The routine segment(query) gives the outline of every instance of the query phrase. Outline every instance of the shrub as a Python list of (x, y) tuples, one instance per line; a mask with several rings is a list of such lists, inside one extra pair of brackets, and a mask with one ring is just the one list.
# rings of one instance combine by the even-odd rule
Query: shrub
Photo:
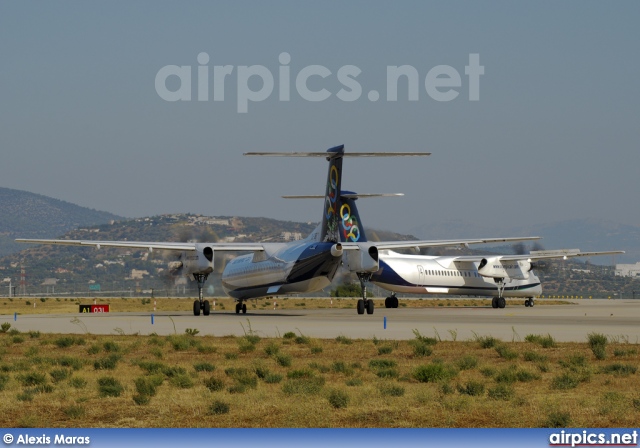
[(98, 385), (99, 393), (101, 397), (119, 397), (125, 389), (120, 382), (116, 379), (112, 377), (102, 377), (98, 379)]
[(342, 344), (349, 345), (350, 345), (353, 343), (352, 339), (347, 337), (343, 335), (339, 335), (341, 336), (336, 337), (336, 341)]
[(104, 358), (94, 361), (94, 370), (112, 370), (116, 368), (117, 364), (120, 359), (120, 356), (116, 354), (111, 354)]
[(323, 352), (323, 348), (320, 346), (315, 346), (311, 347), (311, 353), (314, 354), (318, 354)]
[(139, 367), (144, 370), (149, 374), (160, 373), (164, 371), (167, 367), (165, 364), (159, 362), (151, 361), (141, 361), (137, 363)]
[(161, 375), (155, 375), (153, 376), (148, 376), (138, 377), (134, 382), (137, 391), (139, 395), (144, 396), (152, 397), (156, 395), (157, 389), (164, 381), (164, 377)]
[(268, 373), (264, 378), (264, 382), (268, 384), (276, 384), (281, 382), (283, 378), (283, 376), (279, 374), (273, 373)]
[(352, 378), (348, 380), (347, 380), (345, 384), (348, 386), (352, 387), (356, 386), (360, 386), (364, 383), (363, 382), (360, 378)]
[(269, 356), (275, 356), (279, 351), (279, 346), (274, 342), (270, 342), (264, 349), (265, 353)]
[(376, 375), (381, 378), (395, 378), (399, 377), (399, 373), (397, 369), (391, 368), (387, 368), (389, 369), (381, 369), (377, 371), (376, 370)]
[(579, 382), (578, 378), (572, 375), (566, 372), (553, 378), (551, 386), (552, 389), (561, 390), (565, 390), (575, 388), (578, 386)]
[(285, 367), (290, 367), (292, 364), (292, 357), (289, 355), (282, 353), (280, 353), (275, 356), (276, 363), (277, 362), (280, 366)]
[(91, 355), (98, 354), (103, 349), (97, 344), (91, 344), (87, 350), (87, 353)]
[(631, 374), (635, 374), (637, 370), (637, 367), (629, 364), (614, 363), (606, 366), (603, 366), (601, 370), (604, 373), (610, 373), (621, 376), (627, 376)]
[(0, 332), (3, 333), (7, 333), (9, 330), (11, 326), (11, 324), (7, 322), (3, 322), (0, 326)]
[(46, 376), (44, 373), (36, 372), (31, 372), (26, 374), (17, 376), (17, 379), (21, 382), (23, 386), (27, 387), (32, 386), (36, 386), (41, 385), (46, 383)]
[(208, 372), (212, 372), (215, 370), (215, 366), (213, 364), (206, 362), (200, 362), (202, 363), (198, 363), (194, 364), (194, 367), (195, 371), (200, 372), (204, 371)]
[(596, 346), (606, 346), (608, 342), (607, 336), (602, 334), (596, 333), (591, 333), (586, 337), (588, 337), (588, 341), (589, 345), (592, 349)]
[(116, 352), (120, 351), (120, 348), (118, 344), (112, 341), (105, 341), (103, 345), (104, 350), (108, 352)]
[(74, 343), (74, 338), (72, 337), (62, 337), (54, 340), (54, 344), (58, 347), (61, 348), (66, 348), (71, 347)]
[(186, 374), (179, 374), (170, 378), (170, 383), (174, 386), (183, 389), (188, 389), (194, 387), (194, 382), (190, 376)]
[(212, 392), (214, 392), (219, 391), (224, 389), (225, 384), (223, 380), (212, 376), (212, 377), (206, 379), (204, 383), (207, 388)]
[(295, 333), (290, 331), (291, 332), (286, 332), (283, 336), (284, 339), (295, 339), (296, 335)]
[(514, 391), (512, 387), (505, 384), (498, 384), (496, 387), (488, 390), (488, 397), (495, 400), (502, 400), (507, 401), (511, 399), (514, 395)]
[(78, 377), (71, 377), (68, 382), (71, 387), (78, 389), (81, 389), (87, 386), (87, 382), (84, 378)]
[(496, 373), (496, 369), (490, 366), (488, 366), (480, 369), (480, 372), (483, 376), (488, 377), (493, 377)]
[(552, 348), (556, 346), (556, 342), (550, 334), (545, 335), (547, 336), (529, 334), (525, 337), (525, 341), (538, 344), (544, 348)]
[(517, 358), (519, 353), (515, 351), (508, 348), (509, 347), (503, 344), (501, 344), (494, 347), (499, 356), (507, 360), (512, 360)]
[(391, 354), (393, 350), (393, 347), (389, 345), (386, 345), (378, 347), (378, 355), (380, 355)]
[(455, 364), (458, 369), (461, 370), (467, 370), (474, 369), (477, 365), (479, 360), (475, 357), (470, 355), (467, 355), (457, 360)]
[(395, 360), (381, 359), (374, 359), (369, 362), (369, 367), (373, 369), (388, 368), (392, 368), (397, 366), (397, 362)]
[(606, 349), (604, 345), (596, 345), (591, 348), (594, 355), (596, 359), (601, 360), (607, 359), (606, 358)]
[(227, 414), (230, 410), (230, 405), (227, 403), (222, 401), (216, 400), (209, 406), (208, 413), (211, 415), (218, 415)]
[(542, 355), (536, 352), (528, 351), (523, 353), (523, 358), (525, 361), (536, 362), (546, 362), (548, 358), (544, 355)]
[(542, 427), (553, 428), (564, 428), (569, 427), (571, 423), (571, 419), (569, 414), (564, 412), (554, 411), (548, 415), (546, 421), (542, 425)]
[(287, 377), (290, 378), (309, 378), (314, 376), (314, 372), (311, 370), (306, 369), (303, 369), (299, 370), (294, 370), (287, 373)]
[(0, 373), (0, 391), (4, 390), (10, 378), (8, 374), (4, 373)]
[(52, 377), (52, 381), (56, 383), (66, 379), (70, 376), (71, 372), (69, 370), (65, 369), (55, 369), (50, 372), (50, 376)]
[(348, 407), (347, 406), (350, 400), (348, 393), (344, 391), (333, 389), (335, 390), (331, 390), (328, 396), (328, 400), (332, 407), (336, 408), (336, 409)]
[(433, 364), (418, 366), (413, 373), (413, 377), (420, 382), (435, 382), (448, 380), (457, 374), (456, 370), (451, 366), (446, 365), (443, 363), (431, 363)]
[(352, 375), (354, 371), (354, 369), (348, 366), (343, 362), (341, 361), (337, 361), (332, 364), (331, 369), (332, 371), (346, 375)]
[(404, 396), (405, 392), (405, 388), (401, 386), (389, 385), (384, 385), (380, 387), (380, 391), (382, 395), (386, 396), (390, 396), (399, 397)]
[(64, 356), (66, 357), (57, 358), (56, 363), (64, 367), (69, 367), (73, 369), (74, 370), (80, 370), (84, 366), (84, 362), (82, 359), (74, 357)]
[(480, 345), (482, 349), (491, 348), (497, 345), (500, 341), (500, 340), (491, 336), (485, 336), (481, 337), (476, 335), (475, 339)]
[(483, 383), (474, 381), (468, 381), (464, 386), (460, 385), (457, 386), (459, 393), (468, 395), (473, 396), (479, 396), (484, 395), (485, 387)]
[(82, 418), (85, 416), (86, 412), (84, 407), (79, 405), (72, 405), (67, 407), (63, 408), (63, 412), (65, 416), (71, 419), (77, 419)]
[(419, 357), (426, 357), (431, 355), (433, 351), (429, 345), (428, 344), (412, 341), (413, 351), (414, 356)]

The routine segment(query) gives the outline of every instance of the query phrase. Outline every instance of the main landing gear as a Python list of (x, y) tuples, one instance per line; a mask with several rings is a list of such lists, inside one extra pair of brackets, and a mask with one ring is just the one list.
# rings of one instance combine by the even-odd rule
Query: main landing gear
[(399, 301), (394, 292), (390, 296), (385, 299), (385, 308), (398, 308), (399, 304)]
[(202, 310), (203, 315), (208, 316), (210, 313), (210, 305), (209, 301), (203, 299), (203, 294), (202, 290), (206, 281), (208, 277), (208, 274), (194, 274), (194, 278), (195, 278), (198, 284), (198, 300), (195, 300), (193, 304), (193, 312), (194, 316), (199, 316)]
[(367, 299), (366, 292), (366, 284), (371, 278), (371, 273), (357, 273), (358, 278), (360, 281), (362, 292), (363, 298), (358, 300), (357, 305), (357, 314), (364, 314), (366, 309), (367, 314), (374, 314), (374, 303), (372, 299)]
[(503, 278), (498, 278), (493, 280), (497, 283), (498, 293), (498, 297), (494, 297), (492, 300), (492, 308), (505, 308), (506, 304), (506, 300), (503, 296), (505, 285)]
[(525, 302), (524, 301), (525, 307), (533, 307), (534, 305), (534, 298), (533, 297), (526, 299)]
[(242, 300), (238, 300), (238, 303), (236, 303), (235, 310), (236, 314), (238, 314), (242, 311), (243, 314), (246, 314), (247, 310), (247, 306), (246, 305)]

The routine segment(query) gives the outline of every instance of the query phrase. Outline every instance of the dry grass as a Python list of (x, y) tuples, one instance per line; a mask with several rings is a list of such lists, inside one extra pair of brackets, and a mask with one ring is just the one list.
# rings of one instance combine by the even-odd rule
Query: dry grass
[[(535, 342), (499, 342), (519, 356), (507, 361), (492, 347), (483, 349), (478, 341), (440, 342), (430, 346), (432, 354), (424, 357), (413, 354), (416, 341), (353, 340), (348, 346), (339, 341), (308, 338), (262, 338), (194, 336), (117, 336), (20, 334), (10, 331), (0, 334), (0, 426), (7, 427), (540, 427), (563, 423), (578, 427), (634, 427), (640, 425), (640, 393), (637, 388), (640, 359), (636, 344), (609, 343), (606, 347), (609, 357), (598, 361), (587, 343), (559, 343), (545, 349)], [(118, 382), (124, 389), (119, 396), (102, 396), (99, 384), (107, 384), (116, 395)], [(392, 352), (380, 354), (378, 348), (386, 344), (394, 346)], [(278, 362), (277, 356), (289, 357), (291, 364)], [(417, 369), (436, 363), (442, 367)], [(447, 373), (429, 376), (425, 372)]]
[[(6, 298), (0, 298), (0, 314), (43, 314), (78, 313), (78, 304), (109, 304), (111, 312), (152, 312), (154, 308), (158, 311), (183, 311), (188, 312), (192, 310), (194, 298), (50, 298)], [(357, 298), (272, 298), (247, 301), (247, 308), (253, 312), (262, 310), (269, 311), (274, 309), (274, 300), (278, 309), (300, 310), (309, 309), (355, 309)], [(409, 308), (448, 307), (491, 307), (491, 299), (457, 298), (434, 298), (430, 297), (413, 300), (402, 299), (399, 306)], [(207, 298), (212, 305), (215, 300), (215, 310), (235, 312), (235, 302), (230, 298), (218, 298)], [(536, 306), (543, 305), (554, 305), (571, 303), (566, 301), (545, 299), (537, 302)], [(510, 299), (507, 306), (522, 306), (523, 299)], [(375, 298), (375, 308), (384, 308), (384, 298)]]

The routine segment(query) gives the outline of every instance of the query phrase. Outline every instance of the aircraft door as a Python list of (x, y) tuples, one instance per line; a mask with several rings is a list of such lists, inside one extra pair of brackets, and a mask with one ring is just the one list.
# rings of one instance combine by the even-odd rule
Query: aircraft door
[(417, 265), (418, 273), (418, 283), (416, 283), (420, 286), (423, 286), (425, 283), (425, 272), (423, 266), (419, 265)]

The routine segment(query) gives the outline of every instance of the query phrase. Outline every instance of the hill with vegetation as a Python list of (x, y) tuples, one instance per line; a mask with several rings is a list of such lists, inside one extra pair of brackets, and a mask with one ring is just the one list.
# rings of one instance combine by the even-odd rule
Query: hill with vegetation
[(14, 238), (52, 238), (62, 235), (75, 228), (100, 224), (123, 219), (116, 215), (79, 206), (71, 203), (41, 195), (19, 190), (0, 188), (0, 256), (7, 255), (24, 249), (25, 247), (14, 242)]

